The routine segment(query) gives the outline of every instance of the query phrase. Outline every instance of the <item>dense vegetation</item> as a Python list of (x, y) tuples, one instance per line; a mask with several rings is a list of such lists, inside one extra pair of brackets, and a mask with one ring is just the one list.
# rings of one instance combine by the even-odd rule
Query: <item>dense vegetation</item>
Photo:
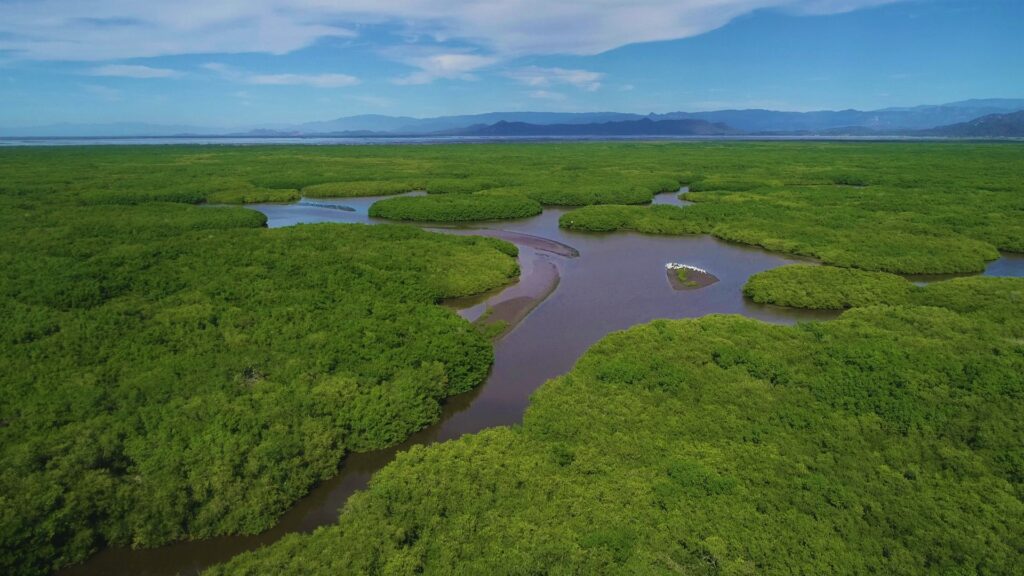
[(798, 308), (815, 309), (837, 309), (861, 306), (891, 305), (941, 306), (964, 312), (989, 311), (988, 320), (1003, 327), (1014, 338), (1024, 337), (1024, 322), (1016, 315), (1024, 300), (1023, 280), (970, 277), (961, 278), (919, 286), (901, 277), (883, 273), (872, 273), (821, 266), (792, 265), (766, 271), (752, 276), (744, 287), (745, 294), (758, 302)]
[(973, 278), (933, 284), (920, 305), (855, 308), (834, 321), (785, 327), (729, 316), (655, 322), (608, 336), (588, 351), (569, 374), (546, 383), (536, 394), (522, 426), (497, 429), (440, 445), (412, 449), (376, 475), (369, 490), (352, 497), (336, 525), (309, 535), (296, 535), (210, 571), (213, 575), (296, 574), (679, 574), (1011, 574), (1020, 568), (1024, 543), (1024, 343), (1024, 279)]
[(374, 203), (369, 210), (369, 216), (397, 220), (431, 222), (451, 222), (522, 218), (541, 214), (542, 208), (539, 203), (527, 197), (513, 194), (479, 194), (456, 194), (400, 197), (381, 200)]
[(109, 205), (109, 191), (70, 196), (62, 190), (25, 192), (11, 183), (0, 201), (0, 265), (5, 272), (0, 283), (0, 454), (0, 572), (8, 574), (48, 573), (53, 567), (83, 559), (102, 544), (153, 546), (173, 540), (263, 530), (314, 483), (335, 473), (345, 453), (390, 445), (437, 418), (441, 401), (484, 380), (493, 355), (487, 338), (448, 309), (435, 304), (439, 299), (476, 293), (506, 283), (516, 275), (515, 246), (492, 239), (438, 235), (403, 226), (307, 226), (267, 231), (261, 213), (237, 208), (205, 208), (176, 204)]
[[(280, 203), (298, 201), (302, 196), (298, 190), (290, 189), (272, 189), (242, 186), (234, 189), (211, 191), (202, 199), (213, 204), (241, 204), (264, 203)], [(173, 201), (177, 199), (168, 198)]]
[(910, 302), (911, 293), (917, 288), (901, 276), (882, 272), (871, 272), (827, 266), (791, 265), (777, 268), (756, 274), (750, 277), (744, 287), (744, 294), (756, 302), (799, 308), (838, 310), (858, 306), (877, 304), (900, 304)]
[(901, 273), (944, 273), (981, 271), (986, 261), (998, 258), (998, 250), (1024, 252), (1024, 147), (992, 145), (856, 145), (799, 145), (696, 146), (703, 156), (695, 158), (683, 151), (691, 176), (682, 175), (680, 180), (690, 183), (692, 206), (592, 206), (570, 212), (562, 216), (561, 225), (572, 230), (595, 231), (631, 230), (659, 234), (709, 233), (724, 239), (793, 254), (811, 256), (837, 266)]
[[(313, 483), (333, 473), (345, 452), (391, 444), (436, 417), (441, 399), (481, 382), (492, 357), (486, 336), (435, 302), (501, 285), (515, 275), (514, 246), (493, 240), (431, 235), (408, 227), (312, 226), (266, 231), (262, 215), (241, 209), (191, 206), (427, 190), (425, 199), (388, 199), (375, 206), (433, 219), (512, 217), (549, 205), (590, 206), (565, 214), (562, 225), (581, 230), (701, 233), (876, 272), (974, 272), (1001, 250), (1024, 251), (1024, 147), (1010, 144), (589, 144), (374, 147), (127, 147), (0, 150), (0, 310), (5, 320), (0, 329), (0, 572), (41, 574), (108, 544), (153, 545), (179, 538), (261, 530)], [(572, 374), (545, 385), (522, 428), (502, 429), (404, 455), (348, 506), (339, 525), (231, 563), (228, 572), (397, 571), (504, 573), (550, 572), (835, 572), (1005, 572), (1021, 557), (1021, 446), (1022, 303), (1020, 281), (956, 280), (917, 290), (876, 275), (841, 281), (828, 269), (765, 276), (757, 292), (777, 304), (857, 306), (889, 302), (898, 306), (854, 309), (834, 323), (783, 328), (727, 317), (656, 323), (609, 337), (589, 353)], [(687, 183), (694, 206), (632, 206)], [(793, 284), (822, 283), (796, 298)]]
[(307, 186), (302, 189), (302, 195), (311, 198), (334, 198), (391, 195), (416, 190), (415, 185), (402, 181), (390, 181), (369, 180), (365, 181), (355, 181), (331, 182)]
[(289, 202), (302, 196), (314, 198), (387, 195), (423, 189), (431, 194), (470, 194), (483, 191), (526, 196), (544, 204), (578, 206), (596, 203), (638, 204), (650, 202), (654, 193), (677, 189), (686, 174), (680, 148), (657, 145), (590, 144), (586, 145), (378, 146), (307, 146), (211, 147), (180, 146), (37, 149), (7, 149), (0, 156), (6, 181), (0, 183), (0, 193), (43, 194), (90, 203), (131, 204), (150, 201), (230, 203)]
[[(1024, 252), (1024, 147), (1014, 144), (912, 143), (687, 143), (639, 144), (585, 143), (458, 146), (383, 146), (216, 148), (182, 147), (5, 151), (3, 162), (8, 180), (0, 184), (0, 191), (30, 192), (107, 203), (154, 201), (230, 203), (293, 200), (301, 195), (315, 197), (380, 195), (423, 189), (433, 195), (484, 194), (473, 205), (504, 202), (508, 194), (528, 197), (544, 205), (587, 206), (564, 216), (562, 225), (575, 230), (607, 231), (624, 229), (663, 234), (709, 233), (724, 239), (812, 257), (837, 266), (901, 273), (975, 272), (1002, 250)], [(650, 203), (654, 193), (676, 189), (681, 184), (689, 185), (694, 206), (623, 206)], [(505, 213), (481, 208), (468, 212)]]

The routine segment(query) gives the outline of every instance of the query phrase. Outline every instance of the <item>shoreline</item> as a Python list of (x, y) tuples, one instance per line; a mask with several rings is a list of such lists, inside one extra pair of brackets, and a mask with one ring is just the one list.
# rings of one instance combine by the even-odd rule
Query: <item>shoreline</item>
[(537, 236), (503, 230), (481, 229), (460, 229), (428, 228), (427, 230), (443, 233), (491, 237), (513, 242), (519, 249), (520, 276), (515, 282), (481, 294), (445, 300), (442, 304), (455, 310), (462, 317), (480, 327), (496, 330), (491, 337), (496, 341), (511, 331), (556, 290), (561, 280), (561, 275), (555, 259), (551, 255), (564, 258), (575, 258), (579, 256), (578, 250), (561, 242)]

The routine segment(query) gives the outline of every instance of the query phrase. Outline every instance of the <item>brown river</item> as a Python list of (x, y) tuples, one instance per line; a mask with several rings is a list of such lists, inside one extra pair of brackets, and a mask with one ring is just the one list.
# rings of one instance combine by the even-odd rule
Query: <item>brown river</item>
[[(566, 373), (587, 349), (606, 334), (658, 318), (690, 318), (719, 313), (737, 314), (779, 324), (834, 318), (838, 313), (794, 310), (752, 303), (742, 296), (742, 287), (750, 275), (799, 260), (751, 247), (727, 243), (708, 236), (656, 236), (631, 233), (592, 234), (571, 232), (558, 228), (558, 218), (565, 210), (548, 208), (540, 215), (528, 219), (429, 229), (447, 233), (492, 235), (514, 242), (520, 247), (521, 278), (517, 283), (485, 295), (445, 303), (472, 321), (491, 307), (491, 316), (510, 322), (511, 327), (495, 344), (495, 361), (487, 381), (474, 390), (446, 400), (440, 420), (390, 449), (348, 455), (336, 476), (320, 484), (285, 513), (273, 528), (254, 536), (232, 536), (178, 543), (153, 549), (135, 550), (116, 548), (103, 550), (85, 563), (62, 570), (60, 575), (111, 575), (154, 576), (191, 575), (242, 552), (268, 545), (291, 532), (307, 532), (336, 521), (340, 509), (354, 491), (364, 488), (372, 474), (391, 461), (396, 453), (413, 445), (444, 441), (490, 427), (520, 423), (532, 392), (550, 378)], [(269, 228), (324, 222), (376, 224), (385, 222), (367, 217), (368, 206), (380, 198), (350, 198), (249, 206), (267, 215)], [(719, 282), (694, 290), (674, 290), (664, 266), (672, 261), (698, 267), (716, 276)], [(990, 264), (986, 275), (1024, 276), (1024, 256), (1007, 256)], [(655, 203), (687, 205), (672, 193), (657, 195)]]

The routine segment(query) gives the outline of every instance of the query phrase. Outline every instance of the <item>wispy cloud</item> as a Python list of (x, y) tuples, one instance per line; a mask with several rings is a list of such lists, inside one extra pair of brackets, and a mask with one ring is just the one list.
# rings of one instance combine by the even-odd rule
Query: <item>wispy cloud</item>
[(83, 61), (96, 61), (183, 54), (258, 52), (280, 54), (303, 48), (324, 37), (353, 36), (359, 24), (394, 24), (413, 28), (423, 35), (440, 41), (457, 40), (503, 58), (527, 54), (595, 54), (633, 43), (690, 37), (718, 28), (735, 18), (759, 9), (776, 9), (805, 14), (829, 14), (907, 0), (713, 0), (567, 0), (560, 2), (539, 0), (181, 0), (160, 3), (115, 0), (25, 0), (5, 3), (0, 24), (0, 51), (8, 51), (17, 58)]
[(441, 53), (432, 55), (403, 59), (406, 64), (419, 68), (417, 72), (393, 80), (394, 83), (402, 85), (415, 84), (426, 84), (438, 79), (455, 79), (470, 80), (475, 78), (473, 72), (491, 65), (498, 60), (494, 57), (463, 53)]
[(172, 2), (126, 2), (122, 0), (17, 0), (3, 3), (3, 16), (0, 20), (0, 51), (8, 51), (15, 57), (22, 59), (84, 61), (98, 61), (186, 54), (232, 53), (253, 52), (284, 54), (309, 45), (320, 38), (355, 36), (354, 32), (341, 25), (321, 23), (334, 11), (317, 5), (327, 3), (314, 0), (176, 0)]
[(532, 98), (537, 99), (556, 101), (562, 101), (567, 99), (566, 94), (544, 90), (536, 90), (528, 93), (527, 95)]
[(115, 64), (91, 68), (85, 72), (89, 75), (96, 76), (121, 77), (142, 79), (161, 78), (172, 78), (179, 77), (183, 74), (179, 71), (163, 68), (157, 68), (141, 65), (119, 65)]
[(323, 74), (306, 75), (296, 74), (259, 74), (246, 77), (246, 83), (260, 85), (302, 85), (320, 88), (331, 88), (351, 86), (361, 83), (358, 78), (347, 74), (327, 73)]
[(226, 64), (218, 62), (209, 62), (201, 65), (200, 68), (217, 73), (223, 76), (236, 78), (241, 76), (243, 74), (234, 68)]
[(273, 74), (255, 74), (240, 70), (222, 63), (211, 62), (201, 65), (203, 69), (216, 73), (223, 77), (233, 81), (254, 85), (274, 85), (278, 86), (289, 85), (307, 86), (318, 88), (334, 88), (352, 86), (359, 84), (361, 79), (351, 75), (338, 73), (308, 74), (295, 74), (291, 73)]
[(527, 86), (544, 87), (555, 85), (570, 85), (588, 91), (597, 91), (601, 86), (601, 80), (605, 74), (579, 69), (549, 68), (531, 66), (508, 71), (505, 75)]
[(846, 12), (850, 11), (893, 3), (898, 0), (801, 0), (803, 1), (794, 2), (791, 10), (798, 13), (809, 14), (830, 14)]

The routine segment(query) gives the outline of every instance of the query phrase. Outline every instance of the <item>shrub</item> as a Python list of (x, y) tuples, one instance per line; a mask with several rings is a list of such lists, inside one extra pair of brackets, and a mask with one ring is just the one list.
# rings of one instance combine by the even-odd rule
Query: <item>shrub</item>
[(376, 202), (370, 207), (369, 216), (397, 220), (433, 222), (454, 222), (522, 218), (540, 214), (542, 210), (540, 204), (526, 197), (513, 195), (450, 195), (391, 198)]
[(750, 277), (744, 287), (744, 294), (756, 302), (799, 308), (839, 310), (852, 307), (880, 304), (900, 304), (908, 302), (915, 288), (912, 283), (897, 275), (879, 272), (871, 272), (827, 266), (789, 265), (759, 273)]
[(412, 191), (417, 188), (413, 183), (397, 181), (353, 181), (324, 183), (308, 186), (302, 189), (302, 195), (311, 198), (354, 197), (390, 195)]
[[(1024, 280), (984, 278), (936, 284), (933, 300), (927, 289), (919, 293), (922, 305), (859, 307), (830, 322), (780, 327), (734, 316), (715, 315), (693, 320), (659, 320), (606, 336), (581, 358), (570, 373), (545, 383), (534, 395), (522, 426), (498, 428), (427, 447), (413, 447), (376, 474), (368, 490), (350, 498), (335, 525), (242, 555), (208, 572), (209, 576), (236, 574), (369, 574), (397, 570), (404, 573), (771, 574), (870, 573), (916, 576), (926, 564), (934, 573), (1011, 574), (1019, 566), (1024, 508), (1021, 501), (1024, 383), (1019, 342), (1010, 339), (1024, 327)], [(979, 302), (964, 312), (960, 302)]]

